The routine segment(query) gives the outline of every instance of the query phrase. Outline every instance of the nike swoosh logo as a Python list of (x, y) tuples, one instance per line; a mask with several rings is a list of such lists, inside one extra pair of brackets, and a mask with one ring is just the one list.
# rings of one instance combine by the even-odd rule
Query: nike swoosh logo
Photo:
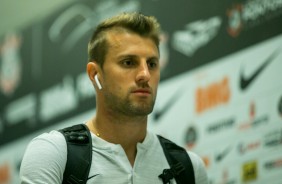
[(278, 110), (280, 114), (281, 118), (282, 116), (282, 97), (281, 95), (278, 106)]
[(87, 180), (89, 180), (101, 174), (96, 174), (94, 175), (89, 177)]
[(166, 103), (162, 109), (157, 110), (153, 113), (153, 117), (155, 121), (158, 121), (164, 114), (170, 110), (170, 109), (180, 96), (181, 93), (183, 93), (183, 90), (179, 90), (171, 97), (170, 98)]
[(228, 148), (225, 148), (222, 152), (217, 154), (215, 157), (215, 161), (219, 162), (225, 158), (231, 150), (231, 147), (226, 147)]
[(278, 49), (271, 54), (270, 55), (260, 67), (249, 77), (248, 78), (244, 77), (242, 70), (241, 69), (240, 78), (240, 86), (241, 90), (246, 90), (253, 82), (258, 77), (271, 61), (273, 61), (280, 52), (280, 49)]

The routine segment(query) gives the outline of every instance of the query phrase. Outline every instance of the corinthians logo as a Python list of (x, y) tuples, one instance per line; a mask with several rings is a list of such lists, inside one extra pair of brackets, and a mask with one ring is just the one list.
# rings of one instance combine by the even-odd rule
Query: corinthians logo
[(198, 138), (197, 132), (194, 126), (190, 126), (186, 131), (185, 139), (186, 147), (189, 149), (193, 149)]
[(231, 36), (236, 37), (240, 32), (242, 28), (242, 24), (241, 15), (242, 6), (240, 5), (234, 5), (231, 9), (227, 11), (227, 15), (229, 19), (229, 23), (228, 21), (229, 27), (228, 26), (227, 31)]
[(238, 36), (243, 29), (247, 29), (255, 27), (264, 23), (281, 15), (282, 13), (281, 9), (282, 5), (282, 1), (272, 0), (249, 0), (244, 3), (238, 4), (233, 5), (231, 8), (227, 10), (228, 25), (227, 32), (233, 37), (234, 37)]
[(19, 49), (21, 45), (21, 39), (19, 35), (12, 33), (14, 34), (9, 34), (5, 37), (3, 42), (1, 43), (0, 44), (0, 58), (1, 56), (0, 63), (0, 91), (7, 96), (12, 95), (18, 86), (20, 80), (21, 68), (21, 61), (19, 51)]

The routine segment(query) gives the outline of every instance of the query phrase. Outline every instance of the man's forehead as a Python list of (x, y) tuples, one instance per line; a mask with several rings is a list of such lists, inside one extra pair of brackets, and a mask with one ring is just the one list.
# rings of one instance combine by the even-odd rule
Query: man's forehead
[(130, 36), (131, 35), (137, 34), (126, 30), (124, 29), (113, 29), (115, 30), (108, 31), (106, 34), (106, 38), (108, 42), (111, 46), (118, 46), (122, 44), (122, 42), (125, 38)]
[[(158, 58), (159, 57), (159, 53), (158, 48), (152, 39), (148, 37), (144, 37), (134, 32), (124, 29), (117, 29), (107, 32), (106, 37), (108, 45), (109, 48), (108, 53), (117, 51), (120, 53), (117, 55), (126, 55), (131, 54), (135, 55), (130, 51), (134, 51), (137, 48), (134, 46), (141, 46), (145, 51), (146, 49), (147, 55), (149, 52), (150, 57), (154, 57)], [(148, 47), (144, 48), (144, 43), (146, 44), (150, 44), (151, 46)], [(128, 47), (129, 45), (133, 46), (130, 50)], [(153, 47), (150, 47), (152, 46), (157, 49), (149, 49)], [(148, 41), (143, 41), (146, 40)]]

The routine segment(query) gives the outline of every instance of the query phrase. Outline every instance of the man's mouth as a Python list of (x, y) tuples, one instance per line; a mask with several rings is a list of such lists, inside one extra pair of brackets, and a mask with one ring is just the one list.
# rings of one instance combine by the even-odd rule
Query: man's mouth
[(136, 89), (135, 91), (134, 89), (132, 93), (142, 95), (150, 95), (152, 93), (150, 89)]

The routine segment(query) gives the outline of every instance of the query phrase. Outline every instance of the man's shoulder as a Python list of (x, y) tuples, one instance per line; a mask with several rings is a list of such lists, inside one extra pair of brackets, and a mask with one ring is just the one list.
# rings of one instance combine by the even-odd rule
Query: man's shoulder
[(61, 183), (63, 174), (67, 158), (67, 146), (63, 136), (60, 132), (56, 131), (52, 131), (47, 133), (43, 133), (37, 136), (31, 140), (26, 149), (21, 163), (20, 173), (22, 182), (25, 183), (29, 183), (26, 181), (33, 181), (37, 180), (46, 181), (46, 183)]
[(52, 130), (49, 132), (45, 132), (40, 134), (33, 138), (31, 142), (36, 141), (40, 141), (45, 140), (50, 142), (54, 142), (55, 140), (55, 142), (64, 140), (64, 137), (62, 133), (57, 130)]
[(62, 150), (63, 152), (65, 151), (67, 146), (66, 143), (64, 136), (60, 132), (56, 130), (53, 130), (49, 132), (42, 133), (33, 138), (29, 143), (27, 149), (32, 149), (34, 152), (39, 147), (46, 151), (51, 150)]
[(190, 151), (187, 151), (188, 154), (192, 162), (194, 162), (193, 165), (195, 164), (196, 165), (204, 165), (204, 164), (200, 156), (194, 152)]

